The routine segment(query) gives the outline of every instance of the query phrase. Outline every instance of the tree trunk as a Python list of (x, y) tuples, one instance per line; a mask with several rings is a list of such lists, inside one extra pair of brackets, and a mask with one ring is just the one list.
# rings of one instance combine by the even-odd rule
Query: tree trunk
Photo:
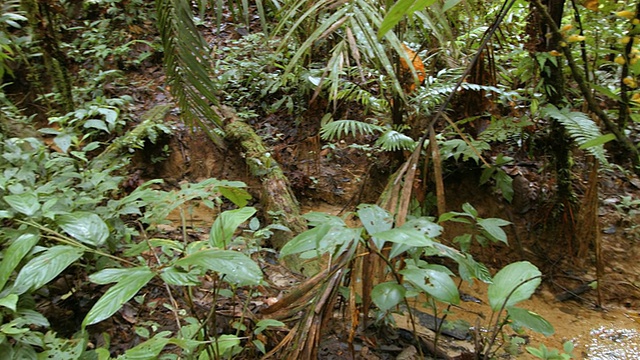
[[(282, 170), (260, 138), (254, 131), (252, 127), (240, 120), (232, 109), (227, 107), (220, 107), (222, 116), (225, 120), (224, 130), (226, 134), (226, 139), (239, 145), (244, 153), (245, 161), (252, 175), (261, 179), (262, 187), (260, 202), (263, 207), (265, 217), (269, 222), (281, 224), (289, 228), (291, 232), (276, 230), (270, 240), (272, 247), (279, 251), (291, 238), (307, 229), (306, 222), (300, 213), (299, 205), (287, 179)], [(320, 269), (319, 262), (308, 262), (303, 264), (300, 259), (290, 255), (287, 259), (287, 266), (292, 269), (308, 275), (317, 273)]]

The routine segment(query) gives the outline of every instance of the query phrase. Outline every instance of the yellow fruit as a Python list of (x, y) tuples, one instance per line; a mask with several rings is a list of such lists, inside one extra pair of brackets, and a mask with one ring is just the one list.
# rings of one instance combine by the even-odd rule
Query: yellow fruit
[(635, 25), (639, 25), (640, 23), (640, 19), (636, 18), (635, 17), (632, 21), (632, 24)]
[(630, 20), (634, 18), (635, 17), (635, 13), (627, 10), (622, 11), (616, 12), (616, 15), (620, 17), (626, 18)]
[(569, 24), (565, 25), (561, 28), (561, 32), (562, 31), (564, 32), (570, 30), (573, 28), (573, 25)]
[(584, 41), (586, 38), (585, 36), (577, 35), (576, 36), (575, 34), (568, 37), (567, 40), (569, 43), (576, 42)]
[(632, 101), (640, 104), (640, 93), (636, 93), (632, 95), (631, 100)]
[(637, 83), (635, 79), (631, 77), (626, 77), (623, 79), (623, 83), (626, 85), (631, 88), (635, 88), (637, 87)]
[(556, 50), (553, 50), (549, 51), (549, 53), (551, 56), (562, 56), (562, 53)]
[(629, 43), (630, 39), (631, 40), (630, 36), (624, 36), (618, 41), (622, 44), (626, 44)]
[(622, 55), (618, 55), (614, 60), (614, 62), (615, 62), (620, 65), (624, 65), (626, 63), (625, 59)]

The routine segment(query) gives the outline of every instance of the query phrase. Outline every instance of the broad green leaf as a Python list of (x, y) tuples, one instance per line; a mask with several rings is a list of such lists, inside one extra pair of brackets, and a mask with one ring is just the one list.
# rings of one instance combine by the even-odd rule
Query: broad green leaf
[(95, 324), (108, 318), (116, 312), (127, 302), (138, 293), (138, 291), (150, 281), (155, 275), (150, 268), (146, 267), (129, 268), (119, 279), (117, 283), (107, 290), (107, 291), (94, 305), (88, 313), (82, 323), (83, 328), (89, 325)]
[[(339, 226), (333, 226), (326, 235), (319, 240), (315, 249), (315, 252), (310, 252), (311, 258), (317, 257), (318, 255), (326, 253), (332, 253), (335, 257), (347, 249), (355, 242), (360, 240), (362, 232), (362, 228), (351, 228)], [(301, 255), (302, 259), (306, 257)], [(335, 252), (337, 247), (337, 253)]]
[(105, 242), (109, 235), (109, 229), (105, 222), (96, 214), (88, 212), (73, 212), (75, 213), (61, 215), (56, 217), (56, 223), (66, 232), (71, 236), (81, 242), (98, 247)]
[(474, 278), (489, 284), (492, 283), (491, 275), (488, 269), (485, 265), (474, 260), (472, 256), (466, 253), (465, 256), (457, 256), (455, 260), (459, 265), (458, 269), (460, 276), (463, 280), (471, 282)]
[(535, 313), (528, 310), (514, 307), (508, 307), (507, 310), (509, 317), (513, 322), (513, 326), (518, 327), (524, 327), (532, 330), (542, 334), (548, 336), (552, 335), (555, 331), (552, 325), (548, 321), (538, 314)]
[(289, 255), (301, 253), (316, 249), (318, 244), (327, 234), (333, 227), (329, 224), (325, 224), (303, 232), (287, 242), (280, 251), (280, 258)]
[(616, 137), (613, 133), (609, 133), (609, 134), (602, 135), (595, 138), (587, 141), (583, 143), (583, 144), (579, 146), (579, 149), (586, 149), (592, 147), (599, 146), (616, 139)]
[(359, 206), (357, 213), (364, 227), (371, 236), (372, 234), (374, 243), (380, 250), (384, 244), (384, 240), (374, 235), (374, 234), (392, 229), (393, 225), (393, 217), (385, 210), (376, 205), (363, 204)]
[(504, 303), (506, 308), (514, 306), (517, 303), (529, 299), (541, 281), (541, 274), (537, 267), (526, 261), (511, 263), (499, 271), (493, 278), (493, 283), (489, 286), (488, 291), (489, 302), (492, 310), (499, 311)]
[(316, 227), (327, 224), (333, 226), (347, 227), (346, 226), (345, 222), (339, 217), (325, 213), (321, 212), (310, 212), (302, 216), (308, 221), (308, 226), (312, 227)]
[(418, 247), (422, 247), (429, 246), (433, 245), (433, 241), (422, 233), (412, 228), (407, 228), (402, 227), (376, 233), (375, 238), (383, 241), (384, 242), (389, 242), (398, 243), (409, 246)]
[(451, 277), (445, 273), (436, 270), (412, 268), (400, 271), (407, 281), (411, 282), (415, 286), (437, 300), (445, 303), (454, 304), (459, 304), (460, 300), (458, 289)]
[(195, 266), (199, 266), (208, 270), (213, 271), (225, 276), (225, 281), (242, 286), (247, 285), (258, 285), (262, 279), (262, 273), (260, 268), (252, 259), (241, 253), (229, 250), (210, 249), (200, 251), (181, 259), (176, 262), (176, 266), (184, 267)]
[(67, 153), (69, 148), (71, 147), (72, 142), (74, 138), (72, 134), (61, 133), (53, 139), (54, 143), (58, 146), (63, 153)]
[(23, 194), (7, 195), (2, 198), (15, 210), (28, 216), (32, 216), (40, 209), (40, 205), (38, 197), (35, 193), (21, 193)]
[(145, 341), (126, 351), (125, 352), (124, 356), (120, 356), (116, 359), (127, 360), (150, 360), (157, 359), (159, 354), (170, 341), (169, 335), (172, 333), (168, 331), (164, 331), (157, 334), (153, 337)]
[(271, 327), (279, 327), (283, 328), (287, 325), (280, 321), (272, 319), (262, 319), (256, 323), (256, 327), (254, 331), (254, 334), (259, 334), (263, 332), (266, 328)]
[[(243, 207), (247, 205), (249, 199), (251, 199), (251, 195), (244, 189), (239, 187), (233, 186), (220, 186), (216, 189), (225, 197), (235, 204), (235, 205), (239, 207)], [(237, 186), (246, 186), (243, 182)]]
[(468, 203), (464, 203), (462, 206), (462, 210), (468, 215), (469, 215), (474, 218), (475, 218), (478, 216), (478, 212), (477, 211), (472, 205)]
[(26, 309), (19, 309), (18, 314), (21, 319), (23, 324), (27, 324), (34, 325), (38, 327), (50, 327), (50, 324), (46, 317), (45, 317), (40, 313), (34, 310)]
[(389, 10), (382, 22), (378, 31), (378, 38), (380, 39), (396, 25), (400, 22), (405, 15), (409, 15), (418, 10), (432, 5), (436, 0), (398, 0)]
[(507, 236), (501, 226), (505, 226), (511, 223), (503, 219), (495, 218), (489, 218), (487, 219), (478, 219), (477, 221), (479, 226), (483, 228), (490, 237), (495, 241), (499, 241), (508, 244)]
[(84, 123), (83, 127), (86, 128), (93, 128), (97, 129), (102, 130), (105, 132), (109, 133), (109, 129), (108, 129), (106, 124), (105, 121), (97, 119), (89, 119)]
[(246, 221), (256, 213), (256, 209), (252, 207), (239, 208), (241, 209), (224, 211), (217, 217), (212, 226), (210, 232), (210, 243), (212, 247), (216, 247), (223, 250), (230, 241), (239, 225)]
[(428, 237), (433, 239), (441, 235), (443, 227), (434, 222), (430, 218), (422, 217), (407, 221), (401, 228), (409, 228), (414, 229), (424, 234)]
[(171, 266), (166, 268), (160, 273), (160, 277), (168, 284), (172, 285), (185, 286), (194, 286), (200, 283), (197, 276), (188, 272), (184, 272), (180, 270), (175, 267)]
[(394, 307), (400, 303), (404, 298), (406, 291), (404, 287), (399, 284), (395, 282), (387, 282), (378, 284), (372, 289), (371, 294), (371, 298), (374, 304), (382, 311), (386, 311)]
[(221, 335), (215, 340), (215, 344), (211, 347), (213, 348), (217, 358), (222, 358), (226, 355), (230, 355), (234, 348), (240, 346), (240, 338), (234, 335), (224, 334), (226, 335)]
[(462, 0), (445, 0), (445, 1), (442, 8), (442, 12), (445, 12), (457, 5)]
[(15, 312), (17, 309), (17, 304), (19, 297), (17, 294), (10, 294), (0, 299), (0, 306), (3, 307), (7, 308)]
[(27, 232), (14, 239), (4, 253), (4, 255), (0, 264), (0, 290), (3, 289), (9, 277), (16, 268), (16, 267), (38, 242), (41, 236), (37, 233), (31, 232)]
[(32, 259), (20, 270), (11, 293), (20, 295), (26, 292), (35, 290), (46, 284), (56, 277), (70, 265), (80, 258), (84, 253), (82, 249), (76, 247), (65, 245), (60, 245), (52, 247), (41, 253), (36, 257)]
[(130, 268), (108, 268), (100, 271), (89, 276), (89, 280), (94, 284), (103, 285), (111, 283), (118, 282), (121, 278), (125, 276), (133, 270)]
[(118, 116), (118, 112), (115, 110), (108, 108), (98, 108), (97, 111), (101, 114), (105, 116), (105, 118), (106, 122), (112, 125), (116, 122)]
[(89, 340), (85, 337), (69, 339), (54, 338), (54, 334), (46, 334), (44, 340), (45, 343), (50, 344), (55, 344), (55, 346), (49, 345), (43, 352), (39, 354), (39, 359), (73, 360), (80, 359), (83, 354)]

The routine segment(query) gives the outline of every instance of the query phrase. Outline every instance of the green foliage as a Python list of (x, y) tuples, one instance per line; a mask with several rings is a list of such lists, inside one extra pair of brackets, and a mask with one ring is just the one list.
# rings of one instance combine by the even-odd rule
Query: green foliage
[(584, 113), (572, 111), (568, 108), (559, 109), (553, 105), (549, 104), (541, 110), (543, 114), (556, 120), (563, 125), (573, 140), (580, 146), (587, 146), (586, 150), (603, 164), (609, 163), (606, 158), (605, 151), (602, 145), (605, 139), (602, 136), (599, 128), (595, 122)]
[(8, 64), (15, 59), (13, 58), (15, 51), (14, 49), (16, 38), (10, 31), (11, 28), (18, 29), (22, 28), (20, 22), (25, 22), (27, 19), (19, 9), (20, 1), (13, 0), (2, 2), (0, 10), (0, 85), (2, 84), (5, 74), (13, 76), (13, 70)]
[(463, 212), (449, 212), (441, 215), (438, 222), (451, 221), (459, 223), (466, 224), (469, 232), (465, 234), (457, 236), (453, 241), (459, 244), (463, 252), (468, 252), (473, 240), (477, 241), (481, 246), (485, 246), (490, 242), (500, 242), (508, 244), (507, 236), (502, 227), (509, 225), (511, 222), (497, 218), (491, 218), (483, 219), (478, 217), (477, 210), (468, 203), (464, 203), (462, 207)]
[(573, 354), (574, 344), (570, 341), (568, 341), (563, 344), (563, 348), (564, 352), (562, 352), (557, 349), (549, 349), (543, 344), (540, 345), (539, 348), (530, 347), (526, 347), (527, 352), (537, 358), (545, 360), (566, 360), (570, 359), (575, 358)]

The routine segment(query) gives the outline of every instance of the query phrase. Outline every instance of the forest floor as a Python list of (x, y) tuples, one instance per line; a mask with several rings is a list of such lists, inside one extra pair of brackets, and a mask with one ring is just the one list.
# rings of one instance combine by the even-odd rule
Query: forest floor
[[(543, 316), (555, 327), (556, 333), (550, 337), (527, 333), (530, 344), (536, 347), (542, 343), (561, 350), (563, 341), (574, 340), (577, 358), (594, 359), (640, 359), (640, 256), (638, 218), (640, 211), (640, 180), (614, 168), (601, 170), (599, 178), (599, 228), (592, 230), (600, 232), (605, 273), (598, 284), (602, 303), (598, 298), (598, 292), (586, 285), (596, 280), (594, 251), (580, 261), (569, 256), (568, 245), (557, 240), (547, 228), (550, 217), (547, 204), (553, 189), (553, 182), (543, 160), (522, 159), (528, 164), (519, 169), (526, 180), (525, 187), (533, 197), (526, 209), (507, 203), (488, 186), (479, 186), (479, 170), (454, 170), (445, 178), (447, 211), (459, 211), (462, 204), (468, 202), (478, 210), (481, 217), (496, 217), (511, 221), (514, 225), (506, 229), (512, 246), (495, 245), (474, 249), (474, 256), (494, 272), (513, 261), (528, 260), (538, 266), (545, 276), (541, 288), (532, 299), (525, 302), (522, 306)], [(338, 215), (351, 210), (360, 203), (375, 203), (389, 175), (390, 160), (370, 156), (341, 142), (332, 146), (324, 146), (317, 134), (323, 109), (312, 109), (302, 116), (306, 121), (293, 126), (295, 120), (285, 113), (252, 120), (251, 124), (272, 150), (272, 154), (288, 177), (304, 212), (321, 211)], [(130, 172), (130, 183), (157, 178), (164, 180), (166, 189), (176, 189), (181, 183), (213, 178), (244, 181), (256, 199), (259, 195), (260, 180), (251, 176), (238, 149), (219, 150), (202, 132), (190, 132), (173, 111), (165, 120), (175, 132), (161, 143), (151, 144), (135, 155)], [(168, 309), (127, 306), (110, 319), (92, 327), (94, 334), (111, 333), (113, 353), (119, 353), (143, 340), (131, 329), (142, 320), (170, 329), (175, 323)], [(130, 91), (136, 101), (134, 110), (138, 117), (155, 105), (173, 102), (166, 88), (161, 64), (129, 75), (130, 86), (119, 91)], [(365, 336), (358, 338), (357, 352), (362, 359), (400, 359), (400, 354), (410, 348), (410, 341), (399, 340), (397, 334), (386, 339), (378, 337), (374, 344)], [(464, 302), (451, 318), (460, 317), (471, 324), (487, 325), (490, 310), (486, 302), (486, 287), (475, 283), (462, 285), (461, 291), (482, 302)], [(320, 350), (321, 359), (347, 359), (351, 356), (343, 337), (342, 319), (337, 318)], [(186, 210), (189, 236), (195, 239), (206, 237), (215, 215), (205, 207), (194, 204)], [(170, 303), (162, 286), (150, 284), (146, 290), (147, 303)], [(162, 228), (153, 236), (181, 237), (181, 217), (174, 213), (173, 223)], [(580, 170), (576, 172), (576, 193), (583, 193), (586, 180)], [(461, 229), (447, 228), (445, 237), (453, 238)], [(228, 309), (228, 303), (215, 304), (221, 312)], [(584, 291), (574, 296), (567, 296), (567, 291)], [(59, 309), (58, 317), (66, 317), (65, 309)], [(232, 29), (228, 36), (238, 36)], [(513, 358), (527, 358), (523, 353)]]

